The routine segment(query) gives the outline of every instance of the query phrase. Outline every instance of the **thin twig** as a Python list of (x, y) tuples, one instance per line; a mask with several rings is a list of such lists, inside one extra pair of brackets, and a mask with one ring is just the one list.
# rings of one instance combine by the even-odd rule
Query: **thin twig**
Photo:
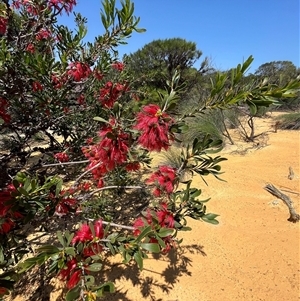
[(76, 164), (87, 163), (90, 161), (88, 160), (84, 160), (80, 161), (76, 161), (68, 162), (64, 162), (49, 164), (42, 165), (42, 167), (58, 166), (59, 165), (69, 165)]
[[(102, 224), (107, 225), (114, 227), (122, 228), (125, 229), (130, 230), (134, 230), (135, 228), (131, 226), (127, 226), (123, 225), (110, 222), (102, 221)], [(96, 221), (93, 219), (86, 219), (89, 221)], [(103, 241), (105, 240), (100, 240)]]
[(101, 162), (98, 163), (94, 166), (86, 171), (77, 178), (72, 186), (72, 188), (76, 187), (76, 186), (80, 179), (86, 175), (86, 174), (95, 169), (103, 163)]

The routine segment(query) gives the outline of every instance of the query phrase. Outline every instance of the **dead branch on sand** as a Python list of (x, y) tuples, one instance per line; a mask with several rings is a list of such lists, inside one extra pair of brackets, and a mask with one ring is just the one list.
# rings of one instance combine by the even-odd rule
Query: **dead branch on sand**
[(292, 200), (286, 195), (284, 194), (273, 185), (272, 184), (268, 184), (263, 188), (271, 194), (280, 199), (286, 204), (289, 210), (290, 216), (288, 219), (288, 221), (290, 221), (294, 223), (298, 222), (300, 219), (300, 215), (295, 211)]

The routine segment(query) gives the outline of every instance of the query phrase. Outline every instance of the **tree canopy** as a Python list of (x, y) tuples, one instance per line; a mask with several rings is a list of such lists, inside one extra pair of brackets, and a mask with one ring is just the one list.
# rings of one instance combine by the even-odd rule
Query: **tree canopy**
[(196, 43), (180, 38), (170, 38), (172, 39), (155, 40), (147, 44), (141, 49), (134, 53), (127, 56), (126, 60), (129, 68), (137, 78), (139, 78), (146, 84), (159, 88), (164, 88), (166, 80), (170, 80), (176, 68), (181, 74), (182, 81), (190, 80), (205, 71), (208, 65), (206, 59), (201, 63), (199, 69), (193, 68), (194, 64), (198, 61), (202, 54), (202, 52), (197, 48)]
[(271, 61), (273, 62), (268, 62), (261, 65), (254, 73), (257, 77), (268, 78), (270, 83), (274, 83), (279, 84), (277, 83), (285, 84), (291, 80), (291, 79), (295, 79), (297, 76), (297, 69), (295, 65), (290, 61)]

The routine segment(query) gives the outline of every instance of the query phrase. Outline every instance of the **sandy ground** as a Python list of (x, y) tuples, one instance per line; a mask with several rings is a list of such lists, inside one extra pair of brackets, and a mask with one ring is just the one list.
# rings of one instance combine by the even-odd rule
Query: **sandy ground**
[[(299, 131), (280, 131), (267, 134), (254, 149), (251, 144), (226, 147), (223, 153), (229, 160), (221, 163), (224, 173), (222, 177), (226, 182), (219, 181), (211, 177), (207, 177), (208, 186), (199, 178), (194, 178), (193, 185), (203, 189), (203, 199), (210, 195), (211, 200), (207, 205), (210, 212), (219, 214), (220, 224), (216, 226), (193, 220), (188, 220), (193, 231), (180, 234), (183, 238), (182, 249), (160, 258), (151, 258), (145, 261), (145, 269), (140, 273), (134, 265), (125, 270), (124, 266), (118, 264), (118, 258), (114, 259), (115, 264), (105, 273), (108, 279), (115, 282), (117, 292), (103, 299), (107, 301), (191, 301), (256, 301), (260, 300), (293, 301), (300, 300), (299, 287), (299, 223), (295, 224), (287, 221), (289, 214), (286, 205), (263, 189), (267, 183), (271, 183), (292, 199), (298, 213), (300, 209), (299, 164)], [(272, 119), (265, 119), (258, 122), (257, 133), (271, 128)], [(60, 300), (58, 291), (52, 289), (50, 301)], [(14, 300), (39, 300), (38, 297), (32, 298), (23, 295)], [(289, 166), (293, 169), (295, 176), (293, 180), (288, 180)]]

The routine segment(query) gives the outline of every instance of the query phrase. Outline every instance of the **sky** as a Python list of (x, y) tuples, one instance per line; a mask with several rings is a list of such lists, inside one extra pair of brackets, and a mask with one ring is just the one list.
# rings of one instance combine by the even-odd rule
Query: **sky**
[[(198, 49), (204, 53), (201, 58), (208, 57), (213, 67), (219, 70), (227, 70), (246, 60), (251, 55), (255, 58), (249, 72), (254, 73), (260, 65), (268, 62), (285, 60), (292, 61), (298, 68), (300, 57), (300, 27), (299, 23), (300, 15), (299, 0), (163, 0), (134, 0), (135, 10), (134, 15), (141, 18), (139, 27), (147, 30), (143, 33), (133, 33), (127, 45), (118, 47), (120, 58), (125, 54), (133, 53), (154, 40), (159, 39), (182, 38), (188, 41), (196, 43)], [(93, 42), (95, 37), (104, 33), (100, 17), (101, 0), (77, 0), (78, 3), (74, 11), (79, 12), (88, 19), (88, 33), (85, 40)], [(73, 15), (60, 17), (60, 22), (72, 28)], [(195, 66), (199, 67), (202, 58)]]

